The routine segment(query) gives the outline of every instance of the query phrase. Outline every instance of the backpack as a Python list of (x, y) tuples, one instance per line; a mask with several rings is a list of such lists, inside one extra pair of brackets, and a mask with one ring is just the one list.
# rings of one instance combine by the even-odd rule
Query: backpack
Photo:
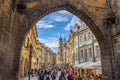
[(59, 77), (59, 80), (66, 80), (66, 78), (64, 77)]
[(74, 77), (69, 75), (67, 78), (69, 80), (74, 80)]
[(56, 79), (56, 76), (52, 76), (52, 79)]
[(50, 80), (50, 77), (48, 76), (46, 76), (46, 80)]
[(52, 79), (56, 79), (56, 73), (54, 71), (51, 76), (52, 76)]

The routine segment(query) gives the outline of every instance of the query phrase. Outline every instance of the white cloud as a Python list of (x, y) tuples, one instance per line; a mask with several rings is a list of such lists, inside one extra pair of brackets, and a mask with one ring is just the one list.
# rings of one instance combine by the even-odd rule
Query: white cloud
[(52, 21), (60, 22), (64, 22), (69, 21), (69, 19), (66, 15), (65, 13), (65, 15), (61, 14), (57, 14), (59, 13), (55, 14), (53, 14), (55, 15), (51, 14), (48, 19)]
[(54, 20), (58, 22), (62, 22), (70, 20), (66, 17), (59, 16), (55, 16)]
[(54, 37), (48, 37), (47, 39), (43, 38), (39, 38), (37, 39), (43, 43), (45, 43), (45, 45), (52, 49), (58, 47), (58, 38)]
[(65, 30), (70, 30), (72, 26), (72, 24), (70, 23), (66, 25), (68, 26), (65, 27)]
[(59, 32), (58, 33), (52, 34), (51, 35), (56, 37), (56, 39), (59, 39), (60, 35), (63, 37), (65, 37), (65, 35)]
[(36, 23), (36, 24), (38, 28), (51, 28), (56, 27), (50, 23), (53, 23), (50, 21), (43, 21), (41, 20)]
[(74, 27), (75, 23), (76, 24), (80, 25), (80, 19), (78, 17), (74, 16), (73, 15), (72, 21), (71, 19), (70, 24), (69, 22), (65, 28), (65, 30), (70, 30), (72, 28), (70, 27)]
[(59, 47), (58, 46), (58, 41), (54, 41), (56, 42), (49, 42), (45, 43), (46, 45), (47, 46), (52, 49), (53, 48)]
[(71, 15), (71, 13), (65, 10), (60, 10), (62, 11), (58, 11), (59, 14), (70, 15)]

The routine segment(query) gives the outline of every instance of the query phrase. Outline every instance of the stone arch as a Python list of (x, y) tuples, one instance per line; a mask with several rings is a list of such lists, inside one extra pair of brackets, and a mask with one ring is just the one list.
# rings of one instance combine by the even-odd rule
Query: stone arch
[[(106, 36), (103, 30), (101, 30), (101, 26), (102, 24), (100, 25), (96, 24), (95, 21), (95, 16), (84, 8), (85, 7), (81, 7), (80, 9), (68, 3), (62, 3), (64, 4), (56, 5), (53, 7), (46, 8), (46, 5), (42, 7), (44, 8), (42, 10), (38, 7), (40, 6), (37, 6), (31, 9), (27, 9), (24, 14), (25, 15), (24, 20), (26, 21), (25, 24), (24, 32), (18, 35), (22, 35), (24, 38), (21, 39), (23, 43), (25, 37), (34, 24), (40, 19), (49, 14), (53, 12), (61, 10), (65, 10), (70, 12), (78, 17), (86, 23), (91, 30), (95, 35), (96, 39), (97, 37), (98, 43), (100, 44), (101, 54), (102, 62), (103, 66), (102, 64), (103, 69), (102, 67), (103, 71), (103, 74), (111, 79), (112, 79), (113, 75), (112, 77), (112, 69), (111, 69), (112, 67), (111, 66), (112, 64), (109, 57), (110, 56), (109, 52), (110, 54), (109, 49), (108, 42), (106, 42), (106, 40), (105, 36)], [(107, 62), (109, 66), (109, 70), (106, 70), (106, 66), (105, 63)], [(23, 30), (22, 28), (21, 32)], [(109, 50), (106, 50), (107, 49)]]
[[(45, 16), (56, 11), (65, 10), (75, 15), (86, 23), (95, 35), (97, 38), (97, 40), (104, 40), (104, 37), (100, 29), (99, 30), (99, 26), (94, 22), (94, 17), (95, 17), (91, 12), (88, 16), (89, 11), (86, 11), (86, 9), (82, 7), (81, 9), (77, 9), (76, 7), (71, 5), (67, 3), (67, 4), (58, 5), (54, 7), (49, 9), (49, 8), (45, 10), (41, 11), (40, 12), (36, 10), (32, 13), (30, 10), (30, 13), (28, 9), (27, 13), (24, 15), (26, 15), (25, 18), (29, 19), (27, 20), (28, 24), (27, 26), (29, 27), (26, 28), (26, 32), (30, 32), (29, 31), (33, 26), (36, 22)], [(38, 10), (39, 10), (39, 9), (37, 6)]]
[[(104, 54), (106, 50), (105, 51), (106, 47), (106, 44), (104, 36), (102, 32), (99, 28), (100, 26), (96, 24), (95, 23), (94, 19), (94, 15), (90, 14), (88, 16), (89, 10), (87, 13), (86, 9), (83, 8), (79, 9), (74, 6), (71, 5), (67, 3), (68, 4), (58, 5), (54, 7), (49, 9), (49, 8), (45, 10), (41, 11), (36, 11), (39, 10), (39, 7), (37, 7), (36, 6), (35, 11), (31, 12), (30, 10), (26, 11), (28, 12), (24, 14), (26, 15), (25, 18), (26, 19), (27, 19), (28, 24), (27, 24), (25, 31), (26, 29), (25, 34), (22, 36), (24, 36), (25, 39), (25, 37), (24, 35), (28, 35), (27, 34), (29, 31), (33, 26), (36, 22), (45, 16), (53, 12), (61, 10), (65, 10), (70, 12), (78, 17), (86, 23), (93, 33), (97, 39), (99, 44), (100, 44), (101, 53), (103, 53), (100, 55), (104, 56)], [(107, 76), (111, 76), (108, 73), (107, 74), (104, 66), (103, 70), (103, 74)], [(105, 74), (104, 72), (105, 70)], [(24, 39), (23, 40), (24, 42)]]
[[(116, 56), (110, 55), (113, 54), (112, 49), (114, 49), (115, 48), (110, 46), (112, 45), (111, 37), (109, 34), (109, 26), (104, 26), (102, 21), (104, 20), (102, 19), (106, 19), (106, 7), (105, 5), (101, 6), (102, 5), (98, 6), (95, 5), (99, 5), (98, 2), (98, 1), (104, 4), (106, 4), (105, 1), (107, 0), (15, 0), (15, 5), (9, 1), (5, 1), (3, 5), (1, 1), (0, 4), (2, 4), (0, 10), (0, 21), (1, 19), (0, 26), (0, 56), (1, 59), (0, 64), (0, 79), (3, 80), (16, 80), (18, 79), (19, 65), (20, 60), (19, 59), (21, 50), (21, 46), (27, 33), (32, 27), (35, 22), (46, 15), (52, 12), (63, 9), (68, 11), (74, 14), (83, 20), (89, 27), (92, 30), (96, 37), (100, 45), (102, 53), (103, 70), (104, 75), (108, 77), (109, 79), (107, 80), (116, 80), (113, 78), (115, 75), (119, 77), (120, 76), (119, 74), (115, 74), (115, 70), (112, 68), (118, 68), (119, 71), (119, 63), (118, 61), (118, 65), (114, 67), (113, 63), (116, 63), (113, 61), (115, 60), (111, 61)], [(21, 1), (27, 2), (38, 1), (37, 5), (34, 6), (26, 9), (27, 10), (21, 10), (23, 14), (24, 15), (19, 14), (16, 8), (19, 8), (15, 6), (18, 4), (21, 4)], [(80, 1), (86, 1), (86, 3), (90, 2), (97, 3), (98, 4), (93, 4), (89, 5), (85, 8), (86, 4), (85, 5), (81, 5)], [(118, 33), (120, 30), (119, 25), (120, 21), (119, 16), (119, 10), (117, 14), (118, 18), (118, 21), (115, 26), (118, 28)], [(86, 8), (91, 7), (96, 8), (95, 10), (97, 11), (95, 12), (89, 12), (91, 11)], [(98, 15), (96, 15), (97, 13), (96, 12), (100, 12), (102, 12)], [(119, 57), (117, 57), (117, 60), (119, 60)], [(96, 17), (99, 17), (97, 20)], [(119, 52), (120, 51), (116, 52), (118, 54)], [(119, 42), (115, 43), (118, 44)], [(111, 0), (112, 3), (113, 0)], [(117, 72), (120, 73), (120, 71)], [(10, 8), (12, 7), (13, 9)], [(118, 80), (120, 79), (115, 79)], [(107, 65), (107, 69), (106, 67)]]

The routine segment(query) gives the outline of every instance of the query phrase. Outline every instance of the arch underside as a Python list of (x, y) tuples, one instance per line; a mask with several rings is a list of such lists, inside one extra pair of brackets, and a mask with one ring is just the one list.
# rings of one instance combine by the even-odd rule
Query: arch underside
[(75, 7), (69, 4), (64, 4), (62, 5), (58, 5), (54, 7), (50, 8), (45, 9), (47, 8), (45, 7), (46, 8), (43, 7), (42, 9), (44, 10), (39, 10), (42, 8), (39, 9), (39, 6), (35, 7), (35, 10), (33, 7), (32, 11), (33, 10), (31, 13), (31, 9), (26, 10), (27, 13), (24, 15), (26, 15), (25, 18), (27, 18), (28, 22), (27, 20), (28, 24), (27, 31), (26, 35), (28, 33), (31, 28), (32, 28), (34, 24), (36, 24), (37, 21), (49, 14), (57, 11), (64, 10), (65, 10), (75, 15), (87, 24), (88, 26), (95, 35), (99, 43), (101, 42), (99, 41), (104, 41), (104, 38), (102, 33), (100, 29), (99, 30), (99, 26), (97, 26), (94, 22), (92, 18), (94, 18), (94, 16), (92, 14), (86, 15), (90, 12), (85, 13), (84, 11), (86, 11), (85, 8), (82, 8), (78, 9)]
[[(104, 24), (104, 20), (108, 17), (107, 9), (108, 9), (107, 5), (106, 0), (4, 0), (0, 0), (0, 80), (18, 80), (19, 67), (20, 59), (21, 47), (24, 40), (27, 34), (33, 26), (37, 21), (50, 13), (60, 10), (66, 10), (72, 13), (78, 17), (85, 22), (92, 31), (96, 37), (100, 45), (101, 50), (102, 66), (103, 71), (104, 75), (108, 77), (108, 80), (120, 80), (120, 59), (119, 55), (120, 51), (119, 44), (120, 46), (120, 10), (119, 6), (120, 0), (108, 0), (107, 1), (111, 3), (111, 9), (113, 9), (113, 11), (117, 11), (115, 13), (116, 18), (116, 22), (112, 27)], [(21, 10), (23, 14), (19, 13), (18, 10), (18, 5), (16, 4), (22, 4), (22, 7), (27, 5), (27, 8), (23, 10)], [(110, 29), (113, 28), (113, 36), (111, 37)], [(119, 77), (117, 79), (113, 78), (115, 77)], [(24, 4), (23, 5), (24, 2), (28, 4)], [(113, 3), (115, 2), (116, 4)]]
[[(108, 18), (107, 5), (106, 0), (1, 0), (0, 3), (0, 66), (0, 80), (18, 80), (18, 76), (20, 64), (20, 59), (21, 47), (24, 40), (27, 34), (35, 23), (40, 19), (49, 14), (50, 13), (61, 10), (66, 10), (72, 13), (78, 17), (85, 22), (94, 34), (96, 37), (100, 45), (101, 53), (102, 64), (103, 74), (108, 77), (108, 80), (120, 80), (120, 73), (119, 67), (120, 61), (119, 62), (120, 57), (118, 56), (120, 52), (119, 45), (120, 38), (116, 37), (115, 41), (114, 38), (114, 36), (112, 37), (111, 38), (110, 29), (112, 27), (104, 24), (104, 19), (105, 21), (107, 16)], [(113, 35), (118, 35), (115, 33), (120, 32), (120, 9), (118, 5), (116, 3), (116, 6), (114, 6), (114, 2), (118, 3), (119, 4), (120, 1), (118, 0), (109, 0), (107, 1), (111, 3), (111, 8), (116, 11), (115, 16), (116, 14), (116, 23), (113, 27), (113, 28), (116, 27), (116, 32), (114, 31), (115, 34)], [(24, 14), (19, 13), (19, 11), (18, 10), (22, 8), (21, 7), (18, 9), (18, 4), (25, 8), (26, 5), (26, 9), (19, 10)], [(114, 78), (116, 75), (119, 79), (116, 79)], [(115, 50), (112, 49), (116, 48), (115, 49)]]
[[(56, 4), (55, 6), (51, 7), (47, 7), (47, 5), (42, 6), (42, 7), (41, 9), (40, 5), (36, 5), (35, 7), (26, 9), (24, 13), (24, 18), (26, 21), (27, 25), (23, 26), (26, 27), (25, 32), (24, 30), (25, 34), (24, 35), (22, 34), (24, 37), (25, 40), (25, 37), (30, 30), (36, 22), (47, 15), (56, 11), (63, 10), (69, 11), (70, 12), (75, 15), (79, 18), (86, 23), (91, 30), (95, 36), (100, 46), (101, 50), (101, 57), (102, 55), (101, 59), (103, 56), (105, 57), (108, 56), (109, 51), (108, 53), (106, 49), (105, 51), (107, 43), (104, 35), (104, 30), (101, 30), (101, 28), (102, 22), (100, 22), (101, 25), (98, 25), (100, 24), (96, 24), (96, 20), (95, 15), (94, 15), (87, 10), (85, 9), (87, 8), (81, 7), (82, 8), (77, 8), (74, 6), (68, 3), (63, 3), (65, 4)], [(107, 63), (110, 64), (109, 59), (108, 60), (109, 56), (108, 58), (104, 59), (106, 58), (103, 59), (109, 62)], [(108, 74), (109, 72), (109, 70), (106, 74), (110, 76), (112, 74)], [(105, 70), (105, 65), (104, 65), (104, 69), (102, 70)], [(104, 55), (104, 54), (108, 54), (105, 56)], [(102, 63), (104, 64), (106, 63)], [(110, 65), (109, 67), (111, 67)], [(105, 72), (107, 71), (103, 71)]]

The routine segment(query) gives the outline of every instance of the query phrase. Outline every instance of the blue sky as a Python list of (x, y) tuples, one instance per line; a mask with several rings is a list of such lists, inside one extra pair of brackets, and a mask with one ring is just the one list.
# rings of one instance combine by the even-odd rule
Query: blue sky
[(69, 38), (69, 31), (70, 29), (74, 30), (74, 26), (76, 23), (80, 25), (79, 18), (67, 11), (63, 10), (59, 11), (58, 11), (50, 14), (46, 16), (39, 20), (36, 24), (37, 26), (38, 38), (41, 42), (45, 43), (45, 45), (52, 49), (54, 52), (57, 52), (58, 42), (60, 34), (67, 39)]

